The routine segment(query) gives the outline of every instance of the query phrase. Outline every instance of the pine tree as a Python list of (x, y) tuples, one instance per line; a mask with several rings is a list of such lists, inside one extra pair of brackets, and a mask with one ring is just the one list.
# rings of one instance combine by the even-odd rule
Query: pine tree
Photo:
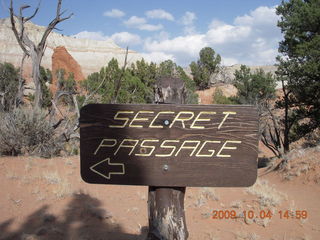
[(284, 96), (278, 103), (278, 107), (285, 109), (285, 115), (283, 120), (284, 126), (285, 151), (288, 151), (290, 142), (298, 139), (320, 127), (320, 0), (290, 0), (284, 1), (277, 7), (277, 13), (280, 17), (278, 24), (283, 34), (284, 38), (279, 45), (279, 51), (282, 55), (277, 58), (279, 65), (277, 73), (283, 84), (283, 90)]

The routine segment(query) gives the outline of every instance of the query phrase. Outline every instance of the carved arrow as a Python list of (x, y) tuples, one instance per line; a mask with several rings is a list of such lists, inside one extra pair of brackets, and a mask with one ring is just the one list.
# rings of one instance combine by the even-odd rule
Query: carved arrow
[[(111, 179), (111, 175), (124, 175), (125, 173), (125, 168), (124, 164), (120, 163), (112, 163), (110, 162), (110, 158), (107, 158), (97, 163), (90, 167), (90, 170), (99, 175), (107, 179)], [(97, 170), (96, 166), (99, 166), (99, 171)]]

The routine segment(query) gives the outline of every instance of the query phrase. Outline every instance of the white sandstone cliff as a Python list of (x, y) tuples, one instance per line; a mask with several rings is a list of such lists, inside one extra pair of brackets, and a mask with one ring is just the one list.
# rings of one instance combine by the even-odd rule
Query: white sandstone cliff
[[(70, 54), (80, 65), (83, 73), (86, 76), (93, 72), (100, 71), (101, 67), (106, 66), (109, 61), (114, 57), (118, 60), (120, 67), (124, 62), (126, 50), (116, 45), (112, 40), (100, 41), (85, 39), (78, 39), (53, 32), (52, 31), (47, 40), (47, 46), (42, 61), (41, 65), (46, 68), (52, 69), (52, 59), (53, 49), (59, 46), (64, 46)], [(19, 68), (23, 53), (12, 31), (11, 27), (10, 18), (0, 19), (0, 62), (10, 62)], [(45, 27), (39, 26), (32, 23), (27, 23), (26, 28), (31, 40), (37, 43), (41, 41), (42, 34), (45, 30)], [(129, 51), (128, 56), (128, 65), (138, 60), (142, 59), (141, 55), (133, 51)], [(31, 74), (31, 62), (29, 58), (25, 62), (25, 74)]]

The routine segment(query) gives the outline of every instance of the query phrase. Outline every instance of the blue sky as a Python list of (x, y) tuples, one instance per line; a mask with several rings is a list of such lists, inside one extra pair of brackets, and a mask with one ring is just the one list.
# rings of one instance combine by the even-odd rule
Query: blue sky
[[(118, 0), (114, 1), (92, 0), (63, 0), (62, 9), (67, 10), (66, 14), (75, 13), (72, 18), (58, 25), (63, 35), (72, 35), (78, 38), (89, 38), (99, 40), (111, 38), (121, 47), (128, 47), (142, 54), (147, 60), (159, 62), (168, 59), (176, 61), (179, 65), (186, 66), (192, 61), (197, 60), (199, 51), (204, 47), (211, 47), (222, 56), (223, 65), (241, 64), (258, 65), (274, 64), (277, 53), (278, 43), (282, 37), (280, 30), (276, 25), (278, 17), (275, 13), (275, 7), (281, 2), (272, 0), (227, 0), (223, 1), (211, 0), (156, 1), (152, 0), (142, 0), (130, 1)], [(51, 0), (42, 0), (39, 13), (32, 21), (39, 25), (47, 25), (54, 16), (57, 1)], [(9, 4), (9, 0), (1, 0), (0, 18), (7, 17), (8, 13), (7, 7)], [(27, 4), (33, 7), (37, 6), (38, 1), (30, 0), (14, 0), (15, 8), (23, 4)], [(31, 13), (32, 8), (25, 13)]]

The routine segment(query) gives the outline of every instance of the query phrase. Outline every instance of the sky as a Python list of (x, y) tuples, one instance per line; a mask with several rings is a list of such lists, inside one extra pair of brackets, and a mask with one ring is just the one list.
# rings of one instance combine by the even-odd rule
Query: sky
[[(118, 45), (124, 48), (128, 46), (130, 50), (138, 51), (148, 61), (159, 62), (169, 59), (184, 67), (188, 66), (192, 61), (196, 61), (199, 57), (199, 51), (204, 47), (212, 47), (222, 58), (222, 64), (228, 66), (235, 64), (258, 65), (271, 65), (275, 63), (275, 58), (278, 54), (278, 44), (282, 39), (281, 30), (276, 26), (279, 18), (276, 14), (276, 7), (282, 1), (268, 0), (181, 0), (164, 0), (160, 1), (150, 0), (116, 0), (112, 1), (100, 0), (62, 0), (62, 10), (66, 10), (65, 16), (73, 13), (72, 17), (58, 25), (59, 33), (70, 36), (100, 40), (112, 39)], [(55, 16), (57, 0), (41, 0), (39, 13), (32, 20), (35, 24), (46, 26)], [(18, 13), (20, 5), (27, 4), (32, 6), (24, 11), (26, 15), (30, 15), (39, 2), (35, 0), (14, 0), (14, 7)], [(0, 0), (0, 18), (8, 17), (9, 0)]]

